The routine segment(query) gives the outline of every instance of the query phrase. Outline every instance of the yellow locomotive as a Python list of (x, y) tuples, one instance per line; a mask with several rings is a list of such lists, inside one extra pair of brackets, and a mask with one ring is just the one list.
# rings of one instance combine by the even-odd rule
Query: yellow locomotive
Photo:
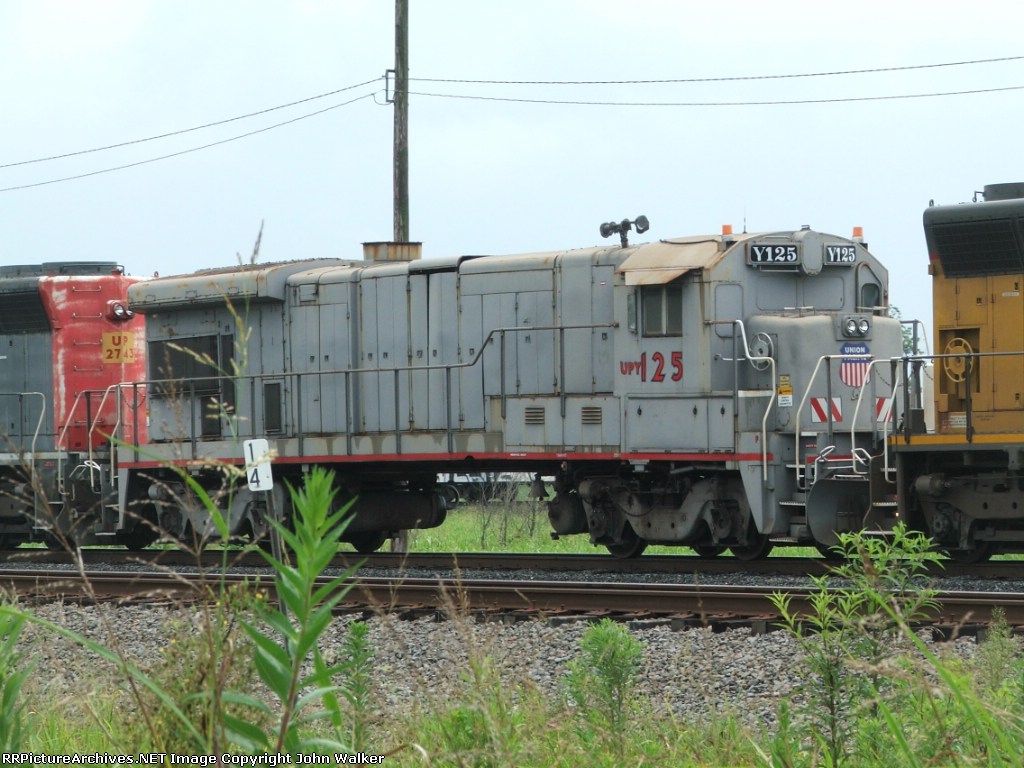
[(885, 481), (876, 483), (871, 491), (874, 504), (895, 493), (900, 513), (910, 524), (928, 531), (956, 560), (981, 561), (996, 552), (1024, 551), (1024, 319), (1024, 184), (986, 185), (983, 200), (961, 205), (929, 206), (923, 217), (933, 289), (935, 355), (904, 360), (904, 380), (914, 381), (913, 370), (926, 360), (933, 367), (935, 430), (926, 433), (920, 419), (906, 418), (890, 444), (890, 453), (875, 460)]

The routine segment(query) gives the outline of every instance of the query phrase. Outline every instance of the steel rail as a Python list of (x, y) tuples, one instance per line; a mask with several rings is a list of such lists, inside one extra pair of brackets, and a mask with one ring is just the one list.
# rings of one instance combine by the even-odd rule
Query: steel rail
[[(790, 598), (790, 610), (797, 615), (809, 615), (814, 589), (686, 584), (615, 583), (519, 581), (441, 578), (406, 578), (399, 575), (394, 578), (357, 576), (343, 583), (348, 590), (341, 603), (346, 610), (394, 611), (402, 609), (425, 610), (453, 613), (483, 611), (518, 611), (536, 614), (655, 616), (703, 621), (733, 618), (774, 619), (778, 613), (770, 597), (782, 591)], [(271, 590), (272, 578), (233, 573), (200, 579), (172, 573), (85, 572), (7, 569), (0, 573), (0, 589), (31, 599), (192, 601), (212, 595), (220, 584), (252, 583)], [(1010, 625), (1024, 626), (1024, 594), (1018, 592), (937, 592), (936, 599), (940, 607), (930, 621), (942, 624), (988, 623), (998, 608)]]
[[(744, 561), (726, 556), (709, 559), (687, 554), (649, 555), (632, 559), (621, 559), (605, 554), (496, 553), (395, 553), (381, 552), (365, 555), (352, 552), (339, 552), (332, 565), (339, 568), (355, 566), (393, 570), (486, 570), (582, 572), (692, 575), (703, 577), (739, 573), (769, 576), (818, 576), (826, 574), (835, 563), (816, 557), (774, 557), (753, 561)], [(208, 570), (242, 567), (265, 568), (267, 563), (257, 552), (242, 550), (206, 550), (201, 556), (178, 549), (155, 549), (133, 552), (122, 549), (97, 549), (81, 549), (75, 556), (88, 566), (129, 564), (162, 568), (197, 567)], [(971, 564), (944, 560), (938, 565), (924, 569), (923, 576), (937, 580), (952, 576), (994, 580), (999, 579), (1024, 580), (1024, 561), (996, 560)], [(0, 552), (0, 572), (24, 564), (56, 564), (73, 562), (65, 551), (25, 548)]]

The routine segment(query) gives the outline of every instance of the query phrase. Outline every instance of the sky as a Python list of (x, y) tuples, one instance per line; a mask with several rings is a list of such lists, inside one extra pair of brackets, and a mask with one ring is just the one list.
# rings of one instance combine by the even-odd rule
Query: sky
[[(724, 223), (749, 232), (811, 228), (849, 237), (855, 225), (890, 272), (890, 299), (906, 318), (930, 318), (930, 295), (921, 214), (928, 203), (964, 203), (986, 184), (1024, 180), (1018, 132), (1024, 116), (1024, 4), (863, 0), (859, 3), (648, 0), (410, 0), (409, 170), (410, 233), (428, 259), (459, 254), (506, 254), (611, 244), (599, 236), (600, 223), (646, 215), (652, 228), (632, 241), (718, 233)], [(394, 66), (394, 2), (380, 0), (0, 0), (0, 265), (69, 260), (114, 260), (136, 275), (181, 273), (248, 260), (262, 226), (261, 262), (324, 257), (361, 258), (361, 242), (392, 239), (392, 106), (386, 102), (384, 72)]]

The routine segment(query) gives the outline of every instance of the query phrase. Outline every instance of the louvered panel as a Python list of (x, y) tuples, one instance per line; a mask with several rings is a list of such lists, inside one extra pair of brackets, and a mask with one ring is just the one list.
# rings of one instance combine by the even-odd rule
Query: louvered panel
[(529, 425), (545, 425), (545, 410), (543, 407), (529, 406), (524, 409), (524, 424)]

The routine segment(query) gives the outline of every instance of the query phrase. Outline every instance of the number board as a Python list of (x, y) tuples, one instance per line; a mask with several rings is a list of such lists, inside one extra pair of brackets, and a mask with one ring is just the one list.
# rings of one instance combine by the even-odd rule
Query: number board
[(801, 247), (799, 243), (776, 244), (774, 243), (748, 243), (747, 254), (748, 265), (768, 265), (787, 266), (801, 264)]
[(245, 467), (249, 490), (254, 491), (269, 491), (273, 486), (273, 481), (268, 439), (260, 439), (243, 440)]
[(103, 332), (102, 337), (102, 364), (121, 364), (134, 363), (136, 359), (135, 333), (130, 332)]
[(827, 244), (823, 246), (824, 250), (824, 263), (827, 265), (844, 265), (855, 264), (857, 260), (856, 251), (856, 246), (851, 244), (844, 245)]

